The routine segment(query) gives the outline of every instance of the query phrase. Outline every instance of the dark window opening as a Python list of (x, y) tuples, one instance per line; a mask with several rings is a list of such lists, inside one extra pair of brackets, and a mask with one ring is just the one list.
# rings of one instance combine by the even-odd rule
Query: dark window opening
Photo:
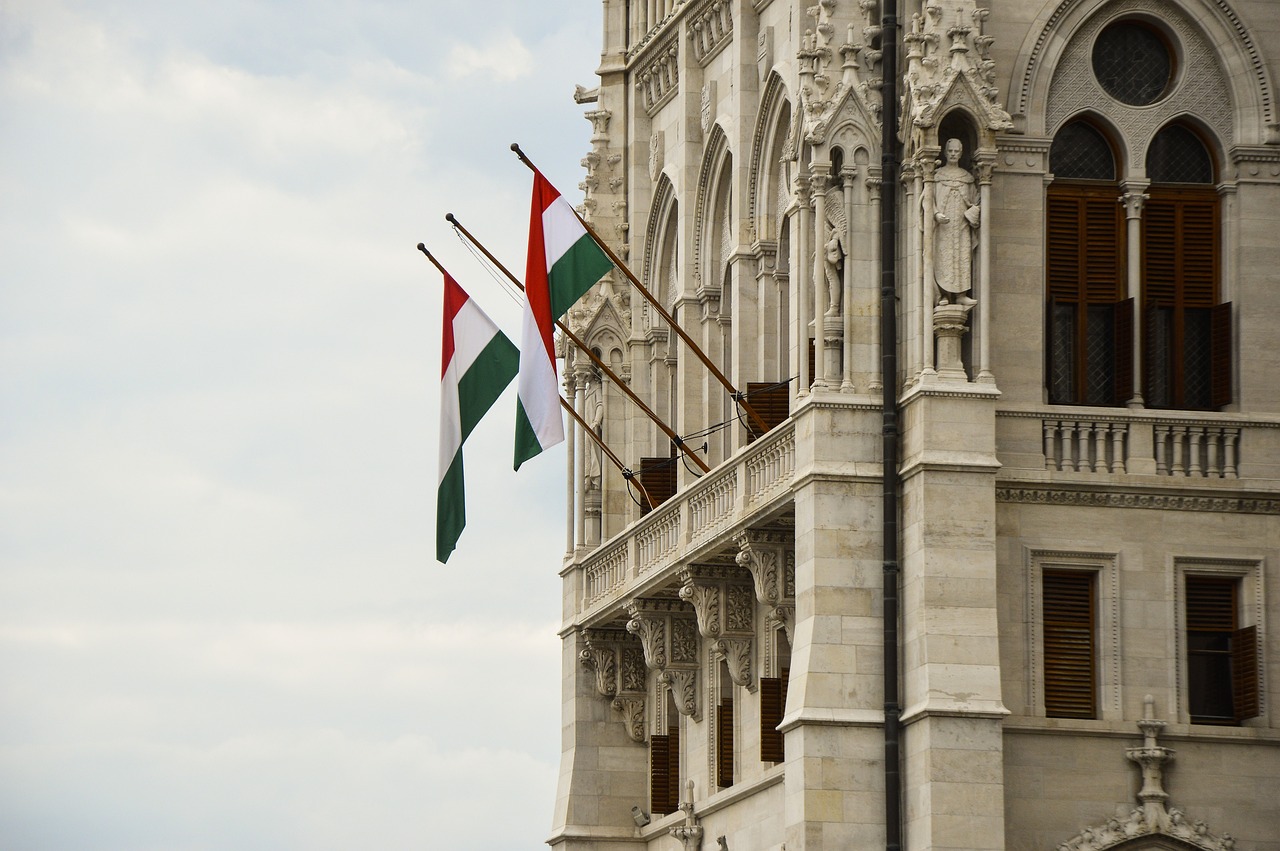
[(1044, 661), (1044, 699), (1046, 715), (1050, 717), (1096, 719), (1096, 670), (1094, 573), (1078, 571), (1044, 571), (1042, 578), (1043, 647)]
[(1153, 103), (1160, 99), (1170, 87), (1175, 67), (1172, 52), (1164, 36), (1154, 28), (1128, 19), (1109, 25), (1097, 36), (1092, 53), (1092, 64), (1095, 76), (1102, 88), (1109, 94), (1124, 103), (1132, 105), (1144, 105)]

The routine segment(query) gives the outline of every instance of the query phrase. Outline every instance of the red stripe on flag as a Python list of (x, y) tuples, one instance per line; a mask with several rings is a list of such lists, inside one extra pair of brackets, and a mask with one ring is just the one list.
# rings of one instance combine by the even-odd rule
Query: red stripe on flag
[(441, 368), (443, 377), (454, 356), (455, 349), (454, 334), (454, 319), (469, 297), (449, 274), (445, 272), (444, 277), (443, 324)]
[(535, 171), (526, 269), (526, 294), (532, 314), (537, 323), (548, 359), (553, 363), (555, 359), (547, 262), (543, 229), (543, 212), (559, 197), (559, 193), (539, 172)]

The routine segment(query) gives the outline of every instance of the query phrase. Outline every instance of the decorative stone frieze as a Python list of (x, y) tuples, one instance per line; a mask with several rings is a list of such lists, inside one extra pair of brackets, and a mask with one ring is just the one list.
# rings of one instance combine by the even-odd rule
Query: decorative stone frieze
[(1207, 512), (1262, 514), (1280, 514), (1280, 499), (1260, 497), (1203, 496), (1119, 491), (1114, 489), (1102, 490), (1090, 490), (1027, 486), (997, 486), (996, 491), (996, 502), (1035, 504), (1073, 505), (1082, 506), (1177, 510)]
[(695, 60), (703, 67), (733, 39), (732, 4), (727, 0), (706, 0), (701, 5), (690, 12), (687, 20), (688, 36)]
[(655, 46), (651, 57), (641, 70), (635, 74), (636, 88), (641, 94), (643, 106), (650, 118), (663, 106), (674, 97), (679, 87), (679, 43), (673, 34), (661, 44)]

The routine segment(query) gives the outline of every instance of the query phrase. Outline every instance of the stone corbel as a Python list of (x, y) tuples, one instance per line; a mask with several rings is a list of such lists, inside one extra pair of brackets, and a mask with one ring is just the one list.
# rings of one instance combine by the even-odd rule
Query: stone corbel
[(782, 533), (758, 530), (746, 530), (735, 539), (740, 549), (734, 560), (751, 573), (756, 597), (762, 604), (771, 608), (787, 602), (789, 597), (794, 597), (794, 561), (793, 544), (789, 536)]
[(697, 670), (688, 668), (669, 668), (658, 675), (658, 682), (670, 687), (676, 708), (679, 713), (695, 720), (702, 720), (698, 710), (697, 691)]
[(588, 629), (583, 632), (584, 647), (578, 654), (584, 667), (595, 674), (595, 687), (598, 694), (609, 701), (612, 708), (618, 710), (629, 738), (639, 743), (645, 742), (647, 699), (647, 672), (641, 647), (621, 629)]
[(752, 640), (748, 638), (736, 638), (730, 637), (718, 639), (714, 645), (714, 652), (717, 657), (721, 657), (725, 659), (731, 680), (738, 686), (754, 688), (754, 679), (752, 675)]
[(621, 714), (623, 723), (629, 738), (638, 743), (644, 743), (646, 739), (646, 699), (642, 694), (623, 697), (618, 697), (612, 703), (612, 707)]
[(645, 665), (657, 674), (659, 683), (671, 687), (679, 713), (701, 720), (696, 695), (696, 677), (698, 669), (697, 646), (697, 626), (695, 618), (681, 600), (643, 598), (630, 601), (626, 607), (630, 619), (627, 623), (626, 629), (640, 638)]

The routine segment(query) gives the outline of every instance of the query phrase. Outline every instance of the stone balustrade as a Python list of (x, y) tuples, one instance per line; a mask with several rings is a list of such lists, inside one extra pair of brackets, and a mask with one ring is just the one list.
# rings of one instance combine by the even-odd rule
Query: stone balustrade
[(1028, 406), (998, 411), (999, 455), (1005, 473), (1019, 476), (1032, 469), (1058, 473), (1118, 476), (1153, 476), (1184, 480), (1229, 480), (1266, 486), (1268, 482), (1280, 482), (1280, 417), (1225, 413), (1052, 406)]
[(748, 446), (629, 527), (595, 551), (583, 557), (577, 566), (581, 577), (580, 612), (617, 598), (623, 591), (639, 581), (699, 555), (699, 549), (723, 538), (723, 532), (737, 526), (744, 526), (789, 497), (796, 466), (794, 422), (788, 421)]

